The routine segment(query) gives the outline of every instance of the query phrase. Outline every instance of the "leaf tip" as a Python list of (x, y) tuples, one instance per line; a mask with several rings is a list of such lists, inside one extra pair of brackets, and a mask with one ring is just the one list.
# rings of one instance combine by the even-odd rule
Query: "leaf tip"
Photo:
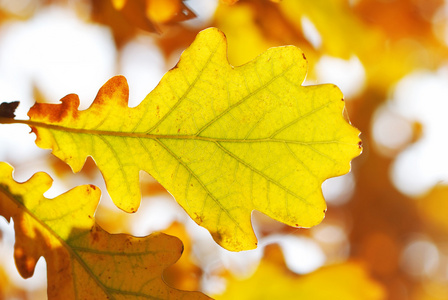
[(202, 39), (202, 38), (207, 41), (212, 40), (217, 40), (219, 44), (219, 42), (227, 44), (227, 38), (225, 34), (219, 29), (215, 27), (211, 27), (207, 28), (198, 33), (196, 39)]
[(15, 249), (14, 250), (14, 256), (16, 264), (16, 266), (21, 276), (26, 279), (32, 277), (34, 273), (35, 268), (37, 261), (34, 257), (26, 254), (24, 249), (20, 246), (16, 245)]
[(230, 251), (235, 252), (250, 250), (256, 249), (258, 245), (258, 241), (253, 231), (245, 235), (241, 238), (230, 235), (225, 231), (219, 231), (213, 232), (209, 230), (212, 237), (215, 242), (225, 249)]

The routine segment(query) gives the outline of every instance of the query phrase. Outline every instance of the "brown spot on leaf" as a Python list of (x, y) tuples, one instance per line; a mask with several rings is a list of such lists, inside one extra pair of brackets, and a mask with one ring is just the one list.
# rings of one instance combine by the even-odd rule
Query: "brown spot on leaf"
[(220, 232), (212, 232), (211, 234), (214, 240), (215, 240), (219, 245), (222, 240), (222, 236)]
[(196, 213), (194, 213), (195, 217), (195, 221), (199, 224), (201, 224), (203, 221), (202, 217)]
[(307, 60), (306, 59), (306, 57), (304, 53), (302, 51), (302, 55), (303, 59)]
[(358, 144), (359, 149), (363, 148), (362, 147), (362, 141), (359, 141)]

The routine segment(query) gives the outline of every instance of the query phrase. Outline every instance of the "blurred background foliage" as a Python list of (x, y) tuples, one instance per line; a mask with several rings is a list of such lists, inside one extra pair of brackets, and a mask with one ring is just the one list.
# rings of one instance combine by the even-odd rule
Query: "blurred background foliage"
[[(182, 258), (165, 272), (164, 277), (169, 284), (180, 289), (200, 290), (219, 299), (350, 299), (439, 300), (448, 299), (448, 150), (446, 137), (448, 104), (448, 2), (441, 0), (270, 0), (81, 0), (0, 0), (0, 102), (21, 101), (17, 116), (23, 119), (34, 102), (56, 102), (68, 93), (80, 94), (81, 108), (87, 108), (103, 83), (116, 74), (126, 75), (130, 86), (130, 106), (136, 106), (156, 85), (165, 72), (175, 65), (181, 53), (201, 30), (211, 26), (219, 27), (228, 37), (228, 60), (233, 65), (242, 65), (273, 46), (295, 45), (305, 52), (310, 68), (304, 85), (335, 83), (343, 90), (351, 123), (361, 130), (365, 153), (352, 162), (352, 171), (347, 175), (326, 181), (322, 187), (328, 204), (327, 216), (321, 224), (310, 229), (291, 228), (276, 222), (257, 212), (253, 212), (253, 225), (260, 241), (258, 249), (239, 253), (229, 253), (215, 244), (206, 230), (196, 225), (161, 186), (147, 174), (141, 172), (143, 201), (138, 213), (131, 215), (121, 212), (110, 202), (100, 174), (93, 161), (89, 158), (80, 174), (73, 175), (70, 168), (34, 145), (34, 139), (25, 125), (0, 126), (0, 160), (14, 164), (16, 180), (24, 181), (37, 171), (47, 171), (56, 181), (46, 196), (53, 197), (79, 184), (92, 183), (102, 187), (103, 195), (96, 217), (101, 226), (112, 233), (125, 232), (140, 236), (159, 230), (177, 236), (183, 241), (185, 248)], [(22, 280), (15, 269), (12, 252), (14, 240), (12, 225), (0, 218), (0, 299), (46, 299), (45, 262), (41, 259), (33, 279)]]

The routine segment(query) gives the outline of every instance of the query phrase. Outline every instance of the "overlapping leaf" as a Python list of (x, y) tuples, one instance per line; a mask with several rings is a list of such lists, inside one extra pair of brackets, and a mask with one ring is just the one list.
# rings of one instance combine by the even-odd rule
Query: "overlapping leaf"
[(156, 88), (135, 108), (128, 108), (128, 87), (124, 77), (114, 77), (102, 87), (90, 108), (84, 111), (77, 110), (79, 99), (73, 94), (64, 97), (61, 104), (37, 104), (29, 111), (30, 125), (37, 136), (36, 143), (43, 148), (52, 148), (54, 154), (69, 164), (76, 173), (81, 169), (86, 157), (92, 156), (104, 176), (110, 195), (118, 207), (129, 212), (137, 211), (140, 201), (138, 171), (144, 170), (151, 174), (169, 191), (196, 222), (209, 230), (217, 242), (228, 249), (237, 251), (256, 247), (256, 238), (251, 227), (250, 214), (255, 209), (292, 226), (313, 226), (322, 220), (326, 207), (320, 187), (325, 179), (349, 172), (351, 159), (359, 154), (361, 150), (358, 130), (349, 125), (343, 117), (344, 101), (340, 91), (335, 85), (301, 86), (306, 74), (306, 61), (303, 53), (294, 46), (272, 48), (248, 64), (234, 68), (226, 60), (226, 39), (219, 30), (212, 28), (199, 33), (194, 43), (183, 54), (176, 68), (167, 73)]
[(243, 280), (232, 278), (228, 281), (226, 290), (224, 294), (215, 296), (216, 299), (239, 299), (244, 300), (255, 299), (259, 300), (278, 299), (321, 300), (335, 299), (348, 300), (382, 300), (386, 298), (384, 290), (381, 285), (371, 279), (366, 269), (359, 264), (354, 262), (348, 262), (341, 264), (324, 267), (308, 274), (300, 276), (288, 270), (280, 263), (263, 259), (260, 264), (256, 272), (250, 278)]
[(12, 177), (12, 167), (5, 163), (0, 163), (0, 213), (8, 220), (13, 219), (16, 233), (15, 258), (17, 267), (21, 275), (26, 278), (32, 276), (38, 259), (43, 255), (47, 261), (48, 283), (48, 299), (140, 299), (144, 298), (161, 299), (207, 299), (205, 295), (195, 292), (185, 292), (168, 287), (163, 281), (161, 276), (164, 269), (176, 261), (181, 255), (183, 248), (179, 239), (163, 234), (154, 234), (148, 237), (140, 238), (122, 234), (112, 235), (106, 232), (94, 223), (93, 215), (100, 197), (99, 189), (91, 185), (79, 186), (53, 199), (47, 199), (42, 194), (51, 187), (52, 179), (45, 173), (37, 173), (25, 183), (16, 183)]
[[(225, 32), (232, 46), (228, 51), (229, 61), (234, 64), (242, 64), (253, 59), (270, 47), (285, 45), (300, 45), (301, 51), (302, 49), (311, 63), (317, 61), (317, 57), (313, 48), (300, 31), (286, 19), (278, 4), (266, 1), (253, 1), (244, 1), (232, 6), (226, 5), (219, 5), (215, 13), (213, 25)], [(282, 32), (281, 36), (277, 32)]]
[(184, 21), (196, 17), (190, 8), (186, 5), (184, 0), (95, 0), (91, 2), (92, 19), (107, 26), (111, 29), (116, 42), (117, 46), (121, 46), (141, 30), (149, 32), (161, 32), (160, 25)]
[(182, 257), (173, 265), (167, 268), (164, 273), (164, 280), (171, 286), (184, 290), (198, 290), (201, 288), (202, 270), (193, 259), (193, 247), (191, 239), (185, 227), (180, 222), (173, 222), (167, 230), (163, 230), (164, 233), (178, 237), (182, 240), (184, 247), (184, 251)]
[(423, 217), (426, 222), (424, 222), (435, 229), (432, 230), (439, 230), (445, 233), (448, 233), (448, 220), (446, 217), (446, 211), (448, 204), (448, 185), (440, 184), (435, 186), (426, 194), (420, 197), (418, 204), (419, 213)]

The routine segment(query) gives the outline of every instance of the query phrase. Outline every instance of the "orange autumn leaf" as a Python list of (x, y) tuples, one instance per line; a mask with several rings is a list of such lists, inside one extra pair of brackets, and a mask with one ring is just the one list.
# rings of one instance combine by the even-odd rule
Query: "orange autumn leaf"
[(191, 238), (182, 223), (174, 222), (165, 230), (163, 230), (164, 233), (175, 236), (181, 239), (184, 245), (184, 251), (181, 258), (177, 262), (166, 269), (164, 273), (164, 280), (171, 286), (184, 290), (198, 290), (200, 287), (200, 283), (202, 272), (201, 268), (193, 260), (193, 247)]
[(165, 60), (169, 61), (173, 54), (177, 53), (181, 50), (187, 48), (194, 40), (200, 29), (192, 27), (184, 26), (183, 24), (179, 24), (176, 26), (172, 26), (169, 31), (165, 32), (155, 41), (163, 54), (165, 58)]
[(184, 2), (184, 0), (134, 0), (130, 1), (124, 0), (91, 0), (92, 10), (92, 19), (97, 22), (104, 24), (110, 27), (114, 36), (116, 42), (118, 46), (122, 46), (127, 41), (133, 37), (140, 29), (148, 32), (161, 32), (160, 26), (166, 24), (174, 23), (184, 21), (195, 17), (195, 15), (189, 7)]
[(187, 20), (195, 17), (195, 15), (191, 9), (183, 2), (186, 0), (146, 0), (146, 14), (147, 18), (148, 18), (156, 23), (160, 23), (162, 24), (172, 22), (179, 22)]
[(14, 254), (17, 267), (21, 275), (25, 278), (32, 277), (37, 260), (43, 255), (47, 262), (48, 290), (48, 299), (138, 299), (145, 298), (208, 299), (205, 295), (195, 292), (180, 291), (167, 286), (162, 279), (162, 273), (165, 268), (175, 262), (181, 255), (183, 248), (179, 239), (160, 233), (141, 238), (123, 234), (110, 235), (94, 223), (94, 213), (99, 201), (100, 195), (99, 189), (92, 185), (79, 186), (53, 199), (44, 198), (43, 193), (51, 187), (52, 179), (45, 173), (37, 173), (25, 183), (17, 183), (12, 177), (13, 168), (5, 163), (0, 163), (0, 213), (8, 220), (13, 219), (16, 238)]
[[(252, 58), (269, 47), (281, 44), (291, 44), (299, 46), (306, 54), (310, 62), (310, 77), (314, 76), (314, 65), (322, 55), (347, 59), (358, 57), (366, 72), (366, 79), (370, 88), (383, 91), (406, 74), (416, 68), (433, 68), (435, 64), (442, 62), (447, 54), (446, 48), (436, 41), (430, 19), (431, 13), (437, 10), (439, 0), (428, 1), (428, 6), (405, 1), (382, 2), (376, 7), (376, 0), (360, 1), (352, 5), (345, 0), (327, 1), (316, 0), (312, 2), (288, 0), (281, 1), (277, 4), (267, 1), (248, 0), (239, 2), (234, 5), (220, 5), (215, 13), (214, 24), (225, 31), (234, 46), (229, 52), (229, 61), (239, 64)], [(308, 37), (304, 38), (307, 33), (306, 24), (311, 24), (320, 42), (315, 45), (311, 45)], [(394, 22), (400, 23), (400, 18), (406, 18), (401, 27), (385, 22), (382, 18), (390, 19), (394, 18)], [(417, 38), (418, 45), (407, 39)], [(397, 15), (397, 11), (404, 11)], [(410, 26), (419, 27), (414, 29)]]
[(225, 32), (228, 39), (232, 46), (228, 51), (229, 60), (232, 64), (239, 65), (251, 60), (270, 47), (285, 45), (296, 45), (305, 53), (310, 64), (309, 70), (312, 70), (312, 65), (317, 59), (315, 52), (311, 45), (305, 38), (302, 32), (296, 29), (291, 22), (286, 19), (278, 4), (267, 1), (250, 0), (252, 1), (244, 1), (232, 6), (224, 5), (219, 5), (215, 13), (213, 21), (214, 26)]
[[(91, 1), (91, 19), (96, 22), (106, 25), (111, 29), (113, 36), (118, 47), (120, 47), (137, 34), (140, 29), (149, 32), (157, 32), (158, 28), (154, 23), (147, 19), (145, 12), (145, 4), (141, 1), (129, 1), (129, 3), (126, 7), (122, 6), (118, 11), (110, 0), (98, 0), (96, 1)], [(138, 13), (134, 13), (135, 9)]]
[(318, 47), (320, 51), (328, 55), (348, 59), (354, 54), (363, 58), (366, 54), (371, 55), (372, 51), (376, 50), (379, 44), (383, 41), (381, 35), (375, 30), (365, 25), (356, 15), (352, 13), (349, 7), (348, 1), (342, 0), (327, 1), (323, 0), (307, 1), (295, 1), (288, 0), (281, 1), (278, 5), (284, 16), (298, 31), (304, 31), (303, 24), (303, 17), (307, 18), (313, 25), (321, 38), (322, 44)]
[[(236, 4), (239, 0), (220, 0), (220, 2), (225, 4), (228, 5), (232, 5)], [(282, 0), (268, 0), (275, 3), (281, 2), (280, 1)]]
[(221, 0), (219, 1), (227, 5), (232, 5), (238, 2), (240, 0)]
[(426, 194), (420, 197), (419, 197), (417, 205), (420, 214), (425, 221), (426, 224), (430, 225), (431, 228), (437, 231), (441, 231), (448, 234), (448, 219), (446, 213), (448, 209), (448, 185), (439, 184), (434, 187)]
[(363, 0), (356, 2), (353, 6), (353, 13), (370, 25), (380, 29), (391, 39), (396, 40), (404, 38), (423, 39), (434, 39), (431, 19), (434, 14), (441, 6), (445, 2), (442, 0), (417, 0), (413, 1), (405, 0), (386, 1), (378, 0)]

